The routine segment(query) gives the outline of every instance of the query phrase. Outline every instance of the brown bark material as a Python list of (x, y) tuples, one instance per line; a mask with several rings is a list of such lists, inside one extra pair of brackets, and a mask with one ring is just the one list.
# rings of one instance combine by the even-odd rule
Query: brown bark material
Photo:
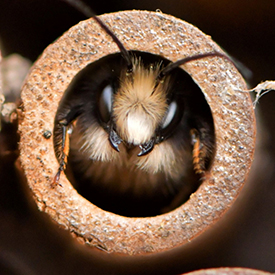
[[(35, 200), (40, 210), (49, 214), (52, 219), (62, 227), (68, 230), (83, 243), (100, 248), (107, 251), (131, 255), (163, 252), (182, 247), (202, 233), (220, 218), (236, 199), (247, 177), (253, 158), (255, 139), (255, 121), (252, 102), (248, 93), (238, 92), (246, 89), (245, 82), (234, 66), (226, 60), (219, 57), (213, 57), (188, 63), (183, 67), (201, 88), (212, 111), (216, 130), (217, 148), (213, 166), (210, 174), (200, 187), (185, 204), (171, 212), (156, 217), (144, 218), (126, 218), (100, 209), (77, 193), (63, 173), (60, 180), (61, 186), (51, 187), (52, 180), (59, 166), (54, 153), (52, 136), (49, 140), (42, 137), (45, 131), (53, 131), (55, 113), (62, 95), (76, 73), (90, 63), (104, 56), (118, 51), (117, 47), (110, 37), (91, 18), (73, 27), (54, 43), (47, 48), (34, 66), (22, 90), (23, 110), (20, 127), (20, 159)], [(196, 28), (179, 19), (161, 13), (134, 11), (127, 11), (99, 16), (115, 33), (127, 49), (151, 52), (175, 61), (186, 56), (213, 51), (222, 51), (211, 39)]]
[(214, 268), (210, 269), (204, 269), (187, 273), (185, 274), (192, 275), (266, 275), (271, 274), (271, 273), (253, 269), (243, 268)]

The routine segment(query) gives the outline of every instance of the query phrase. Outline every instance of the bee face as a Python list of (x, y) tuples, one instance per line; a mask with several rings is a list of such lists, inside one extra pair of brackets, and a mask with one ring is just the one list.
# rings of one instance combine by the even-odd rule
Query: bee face
[(114, 99), (113, 112), (114, 119), (118, 132), (122, 138), (124, 140), (133, 145), (140, 145), (144, 143), (147, 143), (154, 138), (156, 129), (160, 124), (165, 114), (168, 107), (167, 96), (167, 81), (156, 85), (156, 80), (159, 73), (160, 65), (151, 65), (147, 68), (143, 65), (141, 60), (134, 60), (133, 65), (134, 63), (133, 71), (130, 75), (125, 74), (121, 76), (120, 86)]
[[(62, 129), (70, 125), (73, 129), (70, 139), (69, 163), (79, 188), (78, 192), (92, 195), (90, 201), (95, 202), (99, 194), (103, 193), (114, 201), (114, 196), (118, 201), (114, 204), (119, 205), (117, 212), (124, 214), (125, 204), (133, 202), (144, 202), (152, 208), (152, 214), (159, 214), (162, 208), (170, 204), (183, 185), (187, 190), (180, 202), (187, 199), (200, 183), (201, 174), (205, 172), (209, 167), (214, 154), (215, 139), (213, 122), (210, 110), (201, 91), (186, 72), (179, 68), (158, 80), (159, 73), (171, 62), (162, 57), (148, 53), (134, 51), (129, 52), (134, 66), (130, 73), (127, 69), (127, 65), (119, 53), (107, 56), (89, 65), (77, 74), (65, 93), (56, 115), (55, 132), (56, 155), (60, 158), (62, 154), (61, 137)], [(209, 148), (203, 151), (196, 150), (196, 159), (192, 159), (195, 148)], [(108, 210), (108, 207), (100, 202), (95, 203)], [(143, 216), (141, 212), (134, 216)]]

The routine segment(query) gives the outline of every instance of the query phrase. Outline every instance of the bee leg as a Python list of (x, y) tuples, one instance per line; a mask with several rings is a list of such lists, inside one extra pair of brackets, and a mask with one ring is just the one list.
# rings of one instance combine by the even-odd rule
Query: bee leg
[(193, 160), (194, 170), (196, 174), (204, 175), (205, 171), (205, 167), (203, 155), (204, 147), (203, 143), (201, 142), (199, 134), (197, 130), (195, 129), (191, 129), (190, 133), (191, 135), (191, 142), (193, 146)]
[(61, 173), (66, 169), (67, 161), (68, 156), (70, 147), (70, 142), (69, 138), (71, 133), (72, 133), (72, 123), (68, 124), (66, 120), (63, 120), (59, 122), (62, 132), (61, 152), (61, 154), (59, 159), (59, 163), (60, 165), (58, 171), (55, 176), (53, 181), (52, 186), (55, 187), (57, 185), (63, 186), (59, 183)]

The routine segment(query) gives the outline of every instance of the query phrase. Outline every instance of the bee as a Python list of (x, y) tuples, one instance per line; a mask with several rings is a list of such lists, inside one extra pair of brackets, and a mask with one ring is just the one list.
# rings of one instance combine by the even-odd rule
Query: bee
[(200, 88), (180, 66), (194, 60), (215, 56), (229, 59), (223, 53), (212, 52), (190, 56), (174, 62), (156, 54), (131, 50), (127, 50), (115, 35), (97, 16), (93, 17), (106, 33), (110, 35), (121, 51), (108, 55), (88, 65), (76, 75), (64, 93), (56, 113), (54, 131), (55, 152), (60, 165), (54, 180), (54, 185), (59, 184), (60, 174), (65, 170), (69, 178), (74, 184), (79, 193), (103, 209), (127, 216), (153, 216), (169, 211), (185, 202), (197, 189), (211, 166), (215, 153), (215, 131), (211, 111)]

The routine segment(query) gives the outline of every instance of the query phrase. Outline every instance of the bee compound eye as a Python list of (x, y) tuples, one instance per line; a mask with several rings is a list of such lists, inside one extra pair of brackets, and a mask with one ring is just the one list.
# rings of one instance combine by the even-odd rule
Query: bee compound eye
[(164, 129), (170, 125), (171, 123), (175, 121), (176, 115), (178, 112), (178, 106), (176, 102), (174, 100), (169, 106), (165, 117), (162, 123), (162, 129)]
[(100, 118), (103, 122), (107, 123), (110, 119), (111, 114), (112, 110), (113, 95), (114, 91), (113, 87), (110, 84), (106, 86), (105, 87), (102, 92), (99, 99), (99, 103), (98, 107)]
[(181, 109), (176, 101), (172, 101), (168, 107), (166, 114), (162, 122), (160, 127), (161, 131), (161, 134), (164, 138), (176, 128), (182, 118), (183, 112), (182, 107)]

